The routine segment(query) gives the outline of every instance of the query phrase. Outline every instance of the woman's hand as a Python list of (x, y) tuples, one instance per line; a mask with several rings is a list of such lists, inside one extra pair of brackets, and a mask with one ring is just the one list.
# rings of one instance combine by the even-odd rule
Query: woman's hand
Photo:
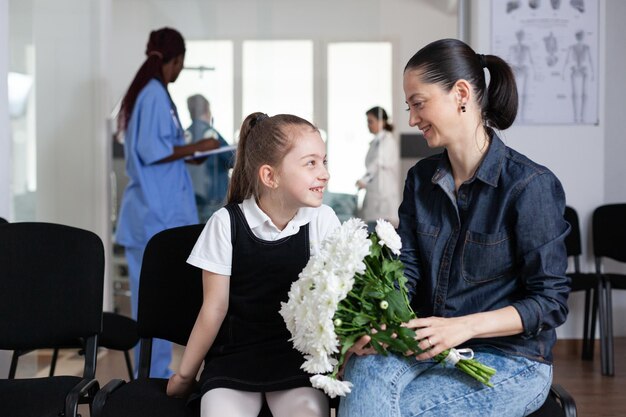
[(418, 318), (409, 321), (405, 326), (415, 330), (416, 334), (416, 340), (420, 341), (418, 345), (423, 352), (415, 357), (419, 360), (426, 360), (434, 357), (446, 350), (457, 346), (473, 337), (471, 327), (465, 317), (448, 318), (434, 317)]
[(178, 374), (173, 374), (170, 378), (167, 385), (166, 392), (168, 396), (180, 398), (187, 398), (193, 390), (196, 381), (192, 378), (188, 379), (182, 377)]
[(358, 189), (362, 189), (366, 188), (367, 184), (364, 182), (360, 180), (358, 180), (355, 185)]

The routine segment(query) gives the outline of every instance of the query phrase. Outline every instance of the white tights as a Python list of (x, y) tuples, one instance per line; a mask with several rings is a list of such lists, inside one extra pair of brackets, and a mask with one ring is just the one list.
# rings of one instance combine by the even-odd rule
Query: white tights
[[(302, 387), (288, 390), (269, 392), (265, 393), (265, 398), (274, 417), (325, 417), (329, 415), (329, 407), (327, 397), (319, 390), (307, 387)], [(216, 388), (205, 393), (201, 400), (201, 417), (256, 417), (261, 409), (263, 393), (255, 392), (247, 392), (224, 388)]]

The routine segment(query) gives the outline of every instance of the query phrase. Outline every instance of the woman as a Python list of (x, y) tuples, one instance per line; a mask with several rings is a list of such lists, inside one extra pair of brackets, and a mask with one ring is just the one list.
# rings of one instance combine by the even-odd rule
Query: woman
[(398, 226), (398, 216), (397, 212), (400, 201), (400, 192), (399, 188), (400, 178), (400, 157), (398, 145), (392, 134), (393, 127), (389, 122), (386, 111), (382, 108), (377, 106), (372, 108), (366, 112), (368, 129), (374, 136), (365, 159), (366, 174), (356, 182), (357, 189), (367, 190), (358, 216), (369, 224), (373, 224), (378, 219), (382, 218), (391, 222), (394, 226)]
[[(561, 184), (552, 172), (505, 145), (493, 129), (504, 130), (513, 123), (517, 110), (517, 93), (514, 76), (509, 66), (497, 56), (476, 54), (469, 46), (458, 40), (447, 39), (430, 43), (411, 58), (404, 71), (404, 89), (410, 117), (409, 124), (420, 129), (430, 147), (446, 147), (443, 153), (420, 161), (409, 171), (399, 212), (399, 232), (403, 244), (401, 258), (405, 265), (413, 306), (419, 318), (410, 321), (407, 326), (414, 329), (423, 353), (410, 357), (370, 355), (353, 357), (345, 368), (346, 378), (354, 383), (353, 391), (341, 404), (340, 414), (344, 417), (374, 415), (399, 416), (519, 416), (528, 415), (541, 406), (547, 396), (552, 378), (552, 348), (556, 339), (555, 328), (566, 320), (569, 281), (565, 274), (567, 262), (564, 240), (570, 228), (563, 218), (565, 198)], [(498, 370), (491, 389), (448, 365), (440, 366), (432, 358), (444, 350), (459, 347), (471, 348), (479, 361)], [(367, 353), (365, 337), (356, 349), (356, 353)], [(490, 83), (486, 89), (484, 67), (489, 71)]]
[[(131, 306), (133, 318), (137, 317), (139, 279), (144, 249), (152, 235), (169, 228), (198, 223), (192, 183), (182, 159), (197, 152), (217, 148), (220, 144), (213, 138), (186, 145), (176, 109), (167, 90), (167, 84), (175, 82), (183, 67), (185, 47), (183, 36), (174, 29), (163, 28), (151, 32), (146, 50), (146, 59), (133, 80), (122, 102), (119, 120), (119, 132), (125, 132), (124, 141), (127, 174), (129, 179), (121, 204), (119, 220), (116, 232), (116, 242), (125, 247), (131, 291)], [(158, 339), (153, 345), (151, 376), (165, 378), (170, 376), (171, 344)]]

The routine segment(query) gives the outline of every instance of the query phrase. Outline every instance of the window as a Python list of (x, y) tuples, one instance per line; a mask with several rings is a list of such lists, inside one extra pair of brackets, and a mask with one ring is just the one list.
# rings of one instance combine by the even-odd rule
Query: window
[(294, 114), (313, 122), (313, 42), (305, 40), (301, 41), (243, 41), (242, 60), (242, 118), (253, 112), (259, 111), (272, 115), (283, 113)]
[[(331, 43), (328, 47), (328, 150), (331, 179), (328, 190), (338, 193), (356, 194), (355, 182), (365, 173), (364, 160), (372, 137), (367, 128), (365, 112), (375, 106), (383, 106), (392, 120), (392, 45), (388, 42), (360, 42), (356, 43)], [(351, 155), (346, 159), (344, 155)]]
[(182, 126), (186, 129), (191, 123), (186, 101), (189, 96), (196, 94), (202, 94), (210, 103), (211, 111), (215, 127), (230, 144), (234, 142), (233, 133), (236, 127), (234, 122), (233, 73), (233, 41), (186, 41), (185, 68), (175, 83), (171, 83), (168, 88), (177, 107)]

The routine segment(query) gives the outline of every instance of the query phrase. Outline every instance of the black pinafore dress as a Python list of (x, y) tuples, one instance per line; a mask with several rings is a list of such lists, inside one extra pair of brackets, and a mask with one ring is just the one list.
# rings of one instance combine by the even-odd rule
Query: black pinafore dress
[(281, 301), (287, 302), (289, 289), (307, 263), (310, 255), (308, 225), (302, 226), (297, 234), (275, 241), (265, 241), (258, 238), (251, 231), (238, 204), (230, 204), (225, 207), (229, 211), (231, 222), (231, 236), (233, 247), (232, 270), (230, 282), (229, 309), (216, 338), (206, 357), (205, 366), (200, 379), (201, 394), (215, 388), (226, 388), (256, 392), (268, 392), (310, 386), (309, 375), (299, 368), (305, 360), (289, 340), (290, 334), (279, 311), (281, 307)]

